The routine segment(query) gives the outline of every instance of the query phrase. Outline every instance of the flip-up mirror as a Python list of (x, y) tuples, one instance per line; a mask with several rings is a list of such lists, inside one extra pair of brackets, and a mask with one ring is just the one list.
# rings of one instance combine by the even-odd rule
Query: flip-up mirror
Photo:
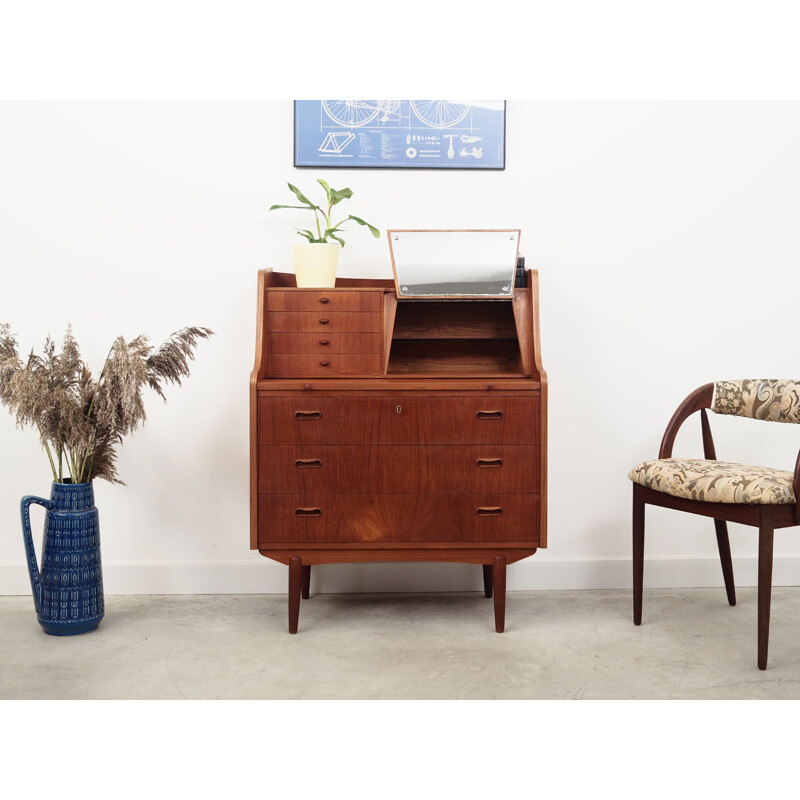
[(387, 230), (398, 299), (512, 299), (520, 236), (520, 229), (498, 230)]

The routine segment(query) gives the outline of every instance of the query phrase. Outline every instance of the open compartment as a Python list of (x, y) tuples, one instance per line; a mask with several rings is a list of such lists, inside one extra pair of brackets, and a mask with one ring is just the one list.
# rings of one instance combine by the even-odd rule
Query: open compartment
[(478, 301), (480, 300), (437, 302), (407, 300), (397, 304), (388, 360), (387, 374), (437, 373), (452, 375), (483, 375), (487, 374), (520, 375), (523, 371), (512, 302)]

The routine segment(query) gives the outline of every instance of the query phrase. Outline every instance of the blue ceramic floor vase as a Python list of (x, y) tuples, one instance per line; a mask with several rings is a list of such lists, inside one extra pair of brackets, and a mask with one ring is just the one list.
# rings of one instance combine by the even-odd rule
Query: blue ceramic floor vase
[[(99, 531), (99, 515), (94, 503), (93, 483), (79, 484), (53, 483), (50, 500), (34, 496), (25, 496), (20, 503), (24, 541), (35, 606), (39, 623), (45, 632), (52, 635), (75, 635), (95, 630), (104, 616), (104, 606)], [(42, 505), (46, 511), (40, 569), (38, 565), (31, 532), (30, 504)]]

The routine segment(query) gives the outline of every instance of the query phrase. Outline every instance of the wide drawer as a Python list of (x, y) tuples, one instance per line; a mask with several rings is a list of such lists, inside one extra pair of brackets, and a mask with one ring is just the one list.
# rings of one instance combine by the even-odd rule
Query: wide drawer
[(382, 316), (378, 313), (363, 313), (329, 312), (323, 308), (319, 311), (295, 312), (270, 312), (267, 316), (267, 330), (271, 332), (315, 332), (326, 333), (330, 331), (353, 332), (380, 332), (382, 328)]
[(281, 398), (260, 398), (258, 402), (258, 444), (379, 444), (387, 421), (386, 402), (381, 398), (355, 398), (321, 397), (309, 393), (297, 397)]
[(533, 546), (539, 546), (539, 495), (535, 494), (483, 494), (298, 494), (258, 495), (258, 547), (263, 548), (282, 543), (320, 543), (437, 542), (525, 542)]
[(539, 397), (516, 397), (487, 395), (483, 397), (431, 397), (411, 396), (397, 399), (389, 405), (390, 417), (387, 427), (388, 444), (540, 444)]
[(269, 354), (315, 354), (336, 353), (369, 354), (382, 353), (382, 337), (380, 333), (349, 333), (318, 331), (311, 333), (269, 333), (267, 350)]
[(262, 446), (258, 448), (258, 492), (270, 494), (295, 493), (362, 493), (461, 492), (526, 493), (538, 486), (540, 470), (540, 449), (537, 445), (392, 446), (283, 446)]
[(266, 298), (267, 311), (279, 311), (294, 312), (323, 310), (321, 311), (368, 312), (379, 313), (381, 309), (383, 291), (328, 291), (288, 289), (273, 289), (267, 291)]
[(490, 395), (474, 397), (383, 396), (379, 397), (323, 397), (311, 393), (289, 398), (260, 397), (258, 407), (259, 444), (475, 444), (540, 444), (539, 396), (514, 397)]
[(381, 357), (379, 353), (368, 354), (325, 353), (321, 355), (315, 354), (270, 354), (268, 358), (268, 375), (272, 377), (334, 376), (349, 375), (375, 376), (381, 374)]

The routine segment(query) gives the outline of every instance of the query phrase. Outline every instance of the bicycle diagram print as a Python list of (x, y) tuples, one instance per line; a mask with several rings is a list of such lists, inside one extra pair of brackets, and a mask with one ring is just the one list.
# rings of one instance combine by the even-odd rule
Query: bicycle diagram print
[(331, 166), (354, 167), (359, 166), (504, 169), (505, 103), (500, 101), (404, 100), (321, 100), (317, 101), (295, 101), (295, 166)]

